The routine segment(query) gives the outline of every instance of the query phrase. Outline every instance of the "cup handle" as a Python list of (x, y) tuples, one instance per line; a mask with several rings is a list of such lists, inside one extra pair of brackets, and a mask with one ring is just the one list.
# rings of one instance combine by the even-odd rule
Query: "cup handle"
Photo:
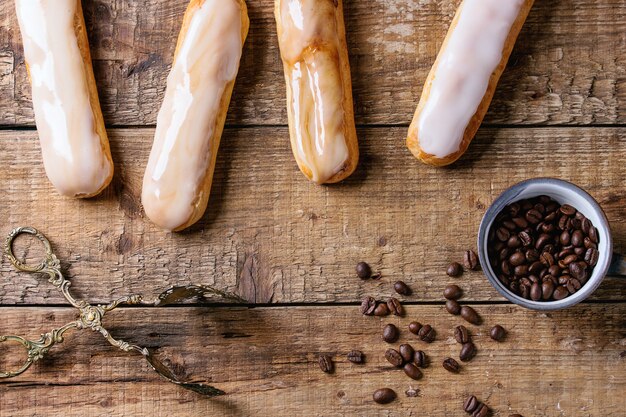
[(626, 278), (626, 258), (622, 255), (617, 253), (613, 253), (611, 264), (608, 271), (608, 275), (613, 276), (620, 278)]

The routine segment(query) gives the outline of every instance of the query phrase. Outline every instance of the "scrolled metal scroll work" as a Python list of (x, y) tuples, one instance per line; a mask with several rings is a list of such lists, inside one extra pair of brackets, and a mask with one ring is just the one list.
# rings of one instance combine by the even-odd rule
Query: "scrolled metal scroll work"
[[(209, 397), (225, 394), (222, 390), (201, 382), (190, 382), (182, 381), (161, 361), (149, 349), (114, 338), (103, 325), (103, 319), (106, 313), (122, 305), (139, 305), (147, 307), (161, 306), (194, 300), (201, 301), (208, 296), (218, 296), (230, 301), (246, 303), (245, 300), (236, 295), (221, 291), (212, 287), (199, 285), (176, 286), (168, 289), (162, 293), (153, 301), (145, 301), (141, 295), (134, 294), (119, 298), (106, 305), (92, 305), (83, 300), (76, 300), (69, 292), (71, 284), (62, 274), (59, 260), (55, 255), (47, 238), (33, 227), (19, 227), (10, 232), (5, 243), (5, 252), (13, 266), (19, 271), (46, 274), (49, 282), (59, 289), (70, 304), (79, 310), (78, 319), (42, 335), (37, 341), (31, 341), (19, 336), (10, 335), (0, 336), (0, 344), (13, 342), (22, 345), (26, 352), (25, 362), (16, 370), (0, 371), (0, 378), (10, 378), (22, 374), (35, 362), (44, 357), (54, 345), (63, 342), (65, 333), (70, 330), (90, 329), (101, 334), (110, 344), (124, 351), (135, 351), (141, 354), (153, 370), (168, 381), (181, 387)], [(45, 252), (44, 258), (38, 265), (29, 265), (17, 259), (13, 252), (13, 243), (17, 237), (23, 234), (32, 235), (42, 242)]]

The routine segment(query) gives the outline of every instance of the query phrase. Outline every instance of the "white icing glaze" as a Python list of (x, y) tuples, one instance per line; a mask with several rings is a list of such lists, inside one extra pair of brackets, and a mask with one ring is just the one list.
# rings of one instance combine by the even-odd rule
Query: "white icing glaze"
[(107, 137), (101, 138), (97, 133), (94, 115), (89, 98), (88, 75), (80, 52), (74, 26), (78, 0), (15, 0), (16, 10), (23, 41), (25, 57), (31, 78), (34, 113), (42, 150), (44, 166), (49, 179), (61, 194), (69, 196), (79, 196), (92, 195), (104, 187), (111, 177), (113, 167), (105, 152), (101, 140), (107, 144)]
[(344, 16), (336, 16), (338, 10), (331, 0), (279, 0), (279, 44), (283, 61), (287, 86), (287, 93), (290, 134), (293, 152), (302, 164), (311, 171), (313, 182), (323, 183), (344, 168), (349, 158), (349, 152), (345, 135), (344, 89), (339, 61), (340, 57), (337, 21)]
[(423, 151), (439, 158), (443, 158), (458, 151), (466, 128), (486, 93), (491, 75), (501, 61), (504, 44), (524, 2), (523, 0), (464, 0), (460, 6), (459, 17), (446, 46), (440, 53), (434, 79), (430, 88), (430, 94), (417, 120), (419, 144)]
[(167, 86), (162, 106), (158, 115), (155, 137), (144, 178), (142, 196), (142, 202), (146, 213), (153, 222), (167, 230), (175, 230), (190, 220), (197, 202), (202, 199), (203, 184), (209, 169), (211, 160), (217, 150), (220, 138), (215, 132), (221, 131), (222, 126), (217, 126), (221, 103), (228, 84), (236, 79), (244, 40), (242, 36), (242, 15), (245, 11), (238, 0), (207, 0), (194, 11), (183, 41), (180, 45), (167, 81)]

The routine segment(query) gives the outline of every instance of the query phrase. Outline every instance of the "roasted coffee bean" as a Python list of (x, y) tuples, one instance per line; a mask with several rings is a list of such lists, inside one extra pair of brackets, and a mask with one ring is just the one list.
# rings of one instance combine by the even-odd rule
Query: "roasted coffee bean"
[(322, 371), (326, 373), (332, 373), (334, 369), (334, 365), (330, 356), (328, 355), (324, 355), (324, 354), (319, 356), (318, 361), (319, 366)]
[(506, 334), (506, 330), (501, 326), (499, 325), (495, 325), (490, 331), (490, 338), (496, 341), (501, 341), (505, 338)]
[(391, 314), (398, 316), (402, 316), (404, 313), (404, 311), (400, 301), (395, 298), (391, 297), (387, 302), (387, 306)]
[(496, 238), (502, 242), (507, 242), (510, 236), (510, 231), (504, 227), (501, 227), (496, 230)]
[(570, 244), (571, 238), (569, 231), (565, 230), (560, 234), (559, 240), (560, 244), (564, 246), (566, 246)]
[(522, 285), (526, 286), (530, 286), (532, 285), (532, 281), (527, 277), (524, 277), (519, 280), (521, 286)]
[(386, 303), (382, 302), (378, 303), (373, 313), (375, 316), (382, 317), (386, 316), (390, 314), (390, 312)]
[(488, 415), (489, 411), (489, 409), (485, 404), (481, 403), (476, 410), (472, 413), (472, 417), (485, 417)]
[(442, 364), (445, 369), (450, 372), (454, 373), (458, 373), (460, 370), (460, 366), (457, 361), (452, 358), (446, 358), (443, 362)]
[(514, 231), (516, 228), (516, 224), (509, 220), (503, 220), (502, 223), (502, 225), (511, 231)]
[(415, 363), (418, 367), (423, 368), (427, 367), (428, 363), (427, 362), (427, 358), (425, 352), (418, 350), (419, 351), (415, 351), (414, 355), (414, 359), (413, 359)]
[(399, 351), (402, 357), (405, 362), (409, 362), (413, 360), (415, 351), (414, 350), (412, 346), (408, 344), (403, 344), (399, 346)]
[(471, 340), (470, 335), (466, 327), (462, 325), (459, 325), (455, 327), (454, 332), (454, 337), (456, 341), (460, 344), (464, 344), (470, 342)]
[(419, 330), (418, 335), (420, 339), (421, 340), (428, 343), (432, 343), (435, 339), (436, 333), (434, 329), (429, 325), (425, 325)]
[(422, 373), (418, 367), (413, 363), (406, 363), (403, 368), (405, 374), (412, 379), (417, 380), (421, 378), (422, 377)]
[(582, 247), (578, 247), (574, 248), (574, 253), (579, 256), (579, 257), (584, 256), (585, 252), (586, 251), (584, 247), (580, 246)]
[(581, 284), (580, 281), (575, 278), (571, 278), (566, 285), (566, 289), (567, 287), (569, 294), (573, 294), (581, 288)]
[(397, 395), (392, 389), (388, 388), (384, 388), (378, 389), (373, 393), (373, 399), (376, 403), (381, 404), (387, 404), (391, 402), (396, 399)]
[[(541, 231), (544, 233), (551, 234), (556, 231), (556, 227), (554, 224), (548, 223), (544, 223), (542, 224), (541, 225)], [(548, 221), (547, 217), (544, 220)], [(552, 221), (552, 219), (550, 219), (549, 221)]]
[(590, 248), (586, 250), (584, 257), (585, 262), (590, 266), (594, 267), (597, 263), (599, 258), (599, 254), (598, 250), (593, 248)]
[(551, 280), (547, 280), (542, 283), (542, 299), (545, 301), (549, 300), (552, 296), (554, 289), (554, 284)]
[(480, 324), (481, 320), (479, 315), (477, 313), (472, 307), (465, 305), (461, 307), (461, 311), (460, 313), (462, 318), (468, 322), (472, 324), (476, 325)]
[(543, 216), (539, 211), (535, 209), (532, 209), (525, 213), (525, 218), (528, 222), (532, 224), (536, 224), (540, 222), (543, 218)]
[(584, 247), (587, 248), (593, 248), (597, 249), (597, 244), (593, 243), (589, 237), (585, 237), (584, 242)]
[(584, 236), (582, 231), (580, 230), (575, 230), (572, 235), (571, 242), (572, 246), (578, 247), (583, 246), (584, 242)]
[(528, 249), (525, 255), (527, 261), (533, 263), (531, 262), (535, 262), (539, 260), (539, 253), (537, 250), (533, 249)]
[(531, 246), (533, 242), (533, 239), (530, 234), (526, 231), (523, 231), (518, 234), (523, 246), (526, 247)]
[(402, 281), (398, 281), (394, 283), (394, 288), (395, 292), (401, 295), (407, 296), (411, 294), (411, 290), (409, 286), (405, 283)]
[(517, 227), (521, 229), (526, 229), (524, 228), (528, 227), (528, 222), (522, 217), (514, 217), (513, 219), (512, 217), (512, 222), (516, 224)]
[(541, 300), (542, 296), (542, 288), (540, 284), (538, 283), (533, 283), (530, 290), (530, 296), (531, 300), (536, 301), (537, 301)]
[(524, 284), (520, 283), (519, 290), (519, 295), (524, 298), (526, 299), (530, 299), (530, 285), (528, 284)]
[(447, 275), (451, 276), (452, 277), (456, 277), (460, 276), (462, 272), (462, 268), (460, 264), (456, 262), (452, 262), (447, 268), (447, 272), (446, 270)]
[(569, 271), (572, 276), (582, 282), (587, 280), (588, 276), (587, 275), (587, 263), (583, 261), (578, 262), (574, 262), (569, 264)]
[(420, 328), (421, 330), (422, 325), (418, 322), (416, 322), (414, 321), (409, 324), (408, 328), (410, 332), (416, 335), (418, 335)]
[(511, 265), (508, 261), (504, 260), (501, 264), (501, 270), (504, 274), (508, 276), (512, 275), (512, 269)]
[(461, 288), (457, 285), (453, 284), (450, 284), (445, 287), (443, 294), (446, 299), (451, 300), (457, 300), (461, 297), (462, 293), (462, 292)]
[[(562, 265), (566, 266), (570, 264), (578, 259), (578, 256), (574, 254), (571, 254), (562, 259)], [(558, 264), (561, 265), (561, 263)]]
[(521, 247), (522, 245), (521, 239), (516, 235), (512, 235), (507, 242), (507, 247), (513, 249), (515, 249)]
[(460, 352), (460, 356), (461, 361), (467, 362), (471, 360), (476, 354), (477, 350), (476, 351), (476, 347), (473, 342), (470, 341), (470, 342), (463, 344)]
[(566, 247), (559, 252), (557, 256), (558, 259), (563, 259), (573, 254), (574, 254), (574, 247), (570, 246)]
[[(479, 261), (478, 257), (474, 251), (472, 250), (467, 250), (464, 254), (464, 260), (463, 258), (464, 267), (468, 270), (475, 270), (477, 269), (479, 265)], [(515, 225), (513, 223), (513, 230), (515, 229)]]
[(525, 264), (521, 265), (519, 265), (514, 268), (514, 275), (517, 277), (521, 277), (526, 276), (529, 272), (529, 266)]
[(512, 203), (506, 207), (511, 216), (515, 217), (519, 212), (521, 209), (521, 205), (517, 203)]
[(360, 309), (362, 315), (371, 315), (373, 314), (377, 304), (375, 299), (372, 297), (364, 297), (362, 301)]
[(397, 341), (399, 337), (399, 331), (397, 327), (393, 324), (390, 323), (385, 326), (383, 330), (383, 335), (382, 337), (385, 342), (389, 343), (393, 343)]
[(552, 237), (550, 235), (543, 233), (537, 239), (535, 243), (535, 247), (538, 251), (539, 250), (543, 249), (548, 243), (552, 241)]
[(545, 267), (540, 261), (536, 261), (532, 263), (528, 269), (528, 272), (531, 274), (539, 274), (541, 271), (545, 269)]
[(540, 260), (544, 265), (549, 267), (555, 264), (555, 260), (553, 255), (549, 252), (544, 251), (540, 256)]
[(358, 350), (351, 350), (347, 355), (348, 362), (349, 361), (353, 363), (358, 364), (364, 363), (365, 358), (363, 352)]
[(554, 276), (554, 277), (558, 277), (561, 273), (561, 270), (559, 266), (557, 265), (552, 265), (552, 266), (548, 268), (548, 274)]
[(553, 298), (556, 300), (560, 300), (566, 298), (569, 294), (569, 293), (566, 287), (562, 286), (558, 286), (554, 291), (553, 294)]
[(367, 263), (363, 262), (359, 262), (356, 266), (356, 272), (358, 277), (362, 279), (367, 279), (371, 277), (372, 271), (370, 267)]
[(576, 213), (576, 209), (571, 206), (572, 205), (565, 204), (560, 207), (561, 214), (562, 213), (567, 216), (574, 216)]
[(461, 307), (459, 303), (457, 301), (453, 300), (447, 300), (445, 306), (446, 310), (451, 314), (455, 315), (459, 315), (461, 312)]
[(397, 350), (390, 348), (388, 349), (387, 349), (385, 353), (385, 357), (389, 363), (396, 367), (400, 367), (403, 365), (404, 361), (401, 355)]
[(509, 257), (509, 263), (513, 266), (517, 266), (521, 265), (526, 262), (526, 258), (524, 254), (522, 252), (518, 251), (514, 253)]
[(509, 256), (511, 252), (508, 248), (503, 248), (505, 249), (501, 249), (499, 253), (499, 260), (502, 261), (508, 259)]
[(597, 244), (599, 241), (598, 233), (597, 228), (592, 226), (589, 230), (588, 236), (593, 243)]
[(470, 413), (474, 412), (478, 407), (480, 403), (474, 395), (472, 395), (465, 400), (463, 408), (465, 412)]
[(567, 275), (562, 275), (558, 278), (557, 283), (560, 285), (566, 285), (567, 283), (571, 278), (571, 276), (566, 274)]
[(589, 219), (585, 218), (584, 218), (581, 223), (581, 228), (584, 234), (587, 235), (588, 235), (590, 230), (593, 225), (591, 221)]

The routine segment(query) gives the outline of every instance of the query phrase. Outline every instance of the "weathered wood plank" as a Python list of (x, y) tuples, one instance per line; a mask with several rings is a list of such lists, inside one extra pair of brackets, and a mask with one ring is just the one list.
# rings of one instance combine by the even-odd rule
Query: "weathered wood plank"
[[(459, 346), (452, 337), (452, 329), (461, 319), (447, 315), (441, 306), (409, 307), (407, 318), (384, 320), (360, 317), (357, 307), (306, 307), (240, 309), (220, 308), (125, 309), (114, 313), (106, 323), (115, 336), (155, 348), (163, 358), (179, 365), (176, 370), (187, 379), (210, 380), (230, 394), (218, 400), (207, 400), (162, 381), (136, 356), (113, 349), (98, 335), (88, 331), (68, 336), (64, 344), (51, 351), (51, 356), (20, 377), (0, 382), (0, 416), (73, 415), (106, 416), (142, 415), (151, 416), (190, 415), (259, 416), (396, 416), (417, 415), (438, 416), (463, 415), (462, 402), (470, 393), (487, 402), (499, 417), (515, 412), (528, 416), (622, 416), (626, 405), (625, 325), (626, 303), (579, 306), (566, 311), (543, 314), (508, 306), (476, 306), (486, 322), (481, 327), (469, 326), (479, 352), (474, 360), (464, 365), (460, 375), (450, 374), (439, 365), (446, 356), (458, 357)], [(408, 342), (425, 351), (431, 362), (420, 381), (412, 381), (385, 361), (383, 353), (389, 347), (380, 337), (382, 327), (389, 321), (396, 323), (402, 331), (401, 342)], [(73, 318), (72, 309), (3, 308), (0, 333), (13, 332), (33, 337)], [(438, 332), (437, 341), (427, 346), (405, 330), (409, 321), (416, 319), (432, 325)], [(373, 391), (387, 385), (399, 393), (399, 399), (385, 407), (374, 404), (370, 398)], [(337, 371), (332, 375), (323, 374), (316, 363), (319, 352), (333, 355)], [(489, 327), (499, 323), (510, 331), (506, 341), (498, 344), (487, 337)], [(366, 365), (350, 365), (344, 355), (353, 348), (365, 352)], [(411, 387), (420, 389), (420, 397), (408, 398), (404, 392)]]
[[(537, 2), (521, 35), (486, 119), (486, 123), (511, 124), (626, 124), (626, 8), (622, 0), (573, 0), (568, 2), (548, 1)], [(409, 124), (424, 81), (438, 51), (459, 0), (352, 1), (346, 0), (345, 4), (357, 123)], [(143, 125), (155, 123), (183, 12), (188, 0), (159, 1), (155, 0), (127, 1), (100, 0), (84, 2), (102, 107), (107, 125)], [(228, 120), (230, 124), (286, 124), (283, 78), (272, 12), (273, 0), (248, 0), (251, 28)], [(20, 38), (12, 2), (4, 1), (0, 8), (0, 125), (33, 125), (33, 115)]]
[[(417, 163), (404, 146), (404, 128), (360, 128), (362, 158), (357, 172), (342, 184), (323, 188), (310, 183), (299, 173), (290, 151), (287, 128), (226, 129), (219, 156), (208, 210), (201, 222), (182, 234), (167, 234), (155, 228), (142, 214), (139, 196), (143, 171), (152, 140), (153, 129), (109, 130), (117, 172), (113, 185), (99, 198), (85, 202), (58, 197), (44, 175), (35, 131), (0, 131), (0, 236), (19, 225), (35, 225), (50, 237), (78, 293), (96, 302), (133, 292), (156, 294), (169, 285), (191, 282), (216, 285), (221, 288), (243, 291), (252, 302), (354, 302), (367, 295), (390, 296), (390, 282), (402, 278), (415, 289), (413, 300), (440, 300), (442, 287), (450, 280), (443, 272), (450, 261), (459, 259), (463, 251), (475, 246), (477, 226), (487, 206), (502, 190), (520, 180), (536, 176), (556, 176), (581, 185), (600, 201), (612, 224), (616, 251), (626, 252), (626, 205), (624, 169), (626, 162), (626, 128), (482, 129), (466, 155), (451, 168), (439, 169)], [(64, 302), (62, 297), (45, 280), (13, 273), (5, 258), (0, 265), (0, 304)], [(479, 272), (471, 272), (461, 279), (470, 300), (502, 300)], [(596, 294), (595, 299), (623, 300), (626, 287), (617, 280), (607, 280)], [(354, 276), (354, 265), (363, 259), (384, 275), (384, 280), (365, 283)]]

